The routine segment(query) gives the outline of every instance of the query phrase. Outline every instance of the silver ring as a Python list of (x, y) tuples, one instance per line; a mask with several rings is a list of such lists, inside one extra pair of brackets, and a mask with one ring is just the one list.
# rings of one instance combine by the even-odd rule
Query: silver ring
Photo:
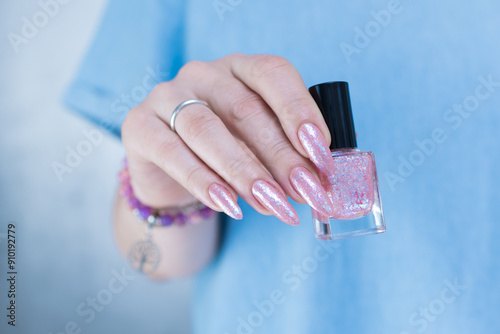
[(200, 100), (195, 99), (191, 99), (183, 102), (176, 107), (173, 112), (170, 119), (170, 126), (173, 132), (177, 133), (175, 129), (175, 121), (177, 116), (182, 109), (187, 106), (191, 104), (201, 104), (205, 106), (210, 109), (210, 107), (207, 102)]

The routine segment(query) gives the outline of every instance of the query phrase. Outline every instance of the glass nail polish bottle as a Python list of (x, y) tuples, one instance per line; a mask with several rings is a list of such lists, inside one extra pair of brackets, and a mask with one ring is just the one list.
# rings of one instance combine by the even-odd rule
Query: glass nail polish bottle
[(330, 147), (331, 153), (334, 160), (334, 172), (332, 177), (320, 173), (320, 179), (333, 204), (334, 212), (332, 216), (328, 217), (312, 209), (313, 222), (316, 237), (325, 240), (334, 240), (385, 232), (385, 224), (374, 156), (372, 152), (363, 152), (358, 149), (350, 101), (349, 90), (347, 82), (330, 82), (312, 86), (309, 90), (321, 111), (331, 134), (332, 139)]

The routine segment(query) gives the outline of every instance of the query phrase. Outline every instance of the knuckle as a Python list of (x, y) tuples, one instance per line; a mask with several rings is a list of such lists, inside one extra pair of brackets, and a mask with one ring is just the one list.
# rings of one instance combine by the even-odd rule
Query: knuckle
[(216, 63), (221, 63), (226, 65), (230, 65), (231, 64), (235, 61), (239, 59), (244, 59), (249, 56), (242, 53), (232, 53), (220, 58), (219, 58), (214, 61)]
[(196, 166), (187, 170), (183, 178), (183, 183), (186, 189), (194, 189), (198, 184), (199, 186), (199, 178), (200, 180), (199, 174), (204, 172), (203, 171), (203, 167), (201, 166)]
[(122, 124), (121, 131), (122, 141), (124, 146), (126, 150), (132, 150), (135, 148), (136, 138), (137, 134), (142, 134), (145, 132), (148, 125), (150, 121), (149, 116), (143, 109), (138, 106), (129, 111)]
[(171, 81), (165, 81), (159, 83), (152, 89), (151, 94), (156, 96), (163, 97), (167, 97), (169, 92), (172, 90), (172, 85), (173, 85)]
[(216, 130), (218, 128), (217, 119), (212, 115), (207, 112), (199, 113), (195, 115), (185, 115), (184, 123), (183, 125), (184, 131), (182, 131), (187, 141), (194, 143), (198, 143), (211, 136)]
[(250, 162), (240, 159), (236, 159), (230, 162), (229, 162), (225, 168), (225, 173), (227, 176), (229, 180), (233, 180), (239, 178), (242, 174), (244, 171), (248, 170), (250, 166)]
[(259, 128), (256, 133), (256, 138), (259, 144), (265, 145), (268, 144), (275, 139), (275, 134), (278, 133), (282, 133), (283, 131), (281, 127), (281, 123), (277, 117), (274, 117), (273, 119), (264, 126)]
[(232, 61), (239, 58), (242, 58), (249, 57), (245, 54), (240, 52), (237, 52), (229, 54), (224, 57), (223, 57), (219, 59)]
[(266, 149), (266, 152), (270, 152), (271, 161), (270, 162), (270, 166), (278, 166), (282, 165), (282, 162), (285, 161), (287, 162), (291, 160), (290, 158), (292, 152), (290, 144), (286, 140), (280, 139), (282, 140), (278, 140), (270, 141)]
[(254, 56), (250, 56), (253, 58), (253, 65), (251, 66), (251, 70), (250, 74), (255, 77), (258, 78), (264, 77), (277, 71), (283, 70), (285, 68), (291, 66), (289, 62), (284, 58), (279, 56), (269, 55), (258, 55)]
[(180, 156), (180, 153), (184, 146), (181, 140), (174, 136), (170, 136), (158, 144), (156, 150), (155, 154), (157, 155), (158, 159), (157, 163), (163, 167), (167, 166), (175, 158)]
[(281, 107), (282, 111), (283, 111), (282, 118), (290, 120), (291, 119), (295, 119), (301, 116), (307, 116), (306, 112), (307, 113), (310, 108), (310, 101), (304, 96), (296, 96), (288, 98), (286, 104)]
[(204, 73), (209, 65), (207, 62), (199, 61), (191, 61), (182, 66), (181, 68), (178, 72), (176, 78), (176, 79), (183, 80), (189, 80), (197, 77), (201, 74), (199, 73)]
[(245, 121), (249, 118), (253, 117), (266, 108), (265, 104), (259, 96), (255, 94), (249, 94), (245, 96), (237, 99), (232, 100), (229, 107), (231, 119), (232, 121), (239, 122)]

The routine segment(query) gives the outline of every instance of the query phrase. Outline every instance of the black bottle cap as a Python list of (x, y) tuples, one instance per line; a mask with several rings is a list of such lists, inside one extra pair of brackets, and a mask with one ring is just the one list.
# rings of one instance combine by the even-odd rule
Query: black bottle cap
[(329, 129), (332, 139), (330, 149), (333, 150), (347, 148), (356, 148), (357, 144), (349, 93), (348, 83), (339, 81), (337, 82), (329, 82), (316, 85), (309, 88), (309, 91), (320, 109), (322, 114)]

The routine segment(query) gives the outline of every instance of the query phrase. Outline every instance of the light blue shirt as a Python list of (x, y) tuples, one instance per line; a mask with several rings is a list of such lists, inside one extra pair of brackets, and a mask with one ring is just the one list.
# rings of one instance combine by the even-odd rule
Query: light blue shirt
[(313, 235), (310, 208), (293, 203), (302, 221), (299, 227), (290, 227), (269, 216), (261, 216), (240, 198), (244, 221), (227, 220), (219, 254), (212, 264), (197, 277), (193, 305), (193, 331), (202, 334), (268, 333), (500, 333), (500, 221), (499, 217), (500, 195), (500, 86), (499, 1), (483, 0), (473, 2), (389, 0), (353, 1), (213, 0), (122, 2), (112, 0), (97, 37), (76, 79), (64, 99), (70, 107), (118, 135), (121, 122), (129, 109), (140, 102), (155, 83), (172, 78), (182, 64), (191, 60), (212, 60), (234, 52), (275, 54), (286, 57), (300, 72), (307, 86), (326, 81), (344, 80), (349, 82), (359, 148), (375, 152), (387, 227), (385, 234), (336, 242), (318, 242)]

